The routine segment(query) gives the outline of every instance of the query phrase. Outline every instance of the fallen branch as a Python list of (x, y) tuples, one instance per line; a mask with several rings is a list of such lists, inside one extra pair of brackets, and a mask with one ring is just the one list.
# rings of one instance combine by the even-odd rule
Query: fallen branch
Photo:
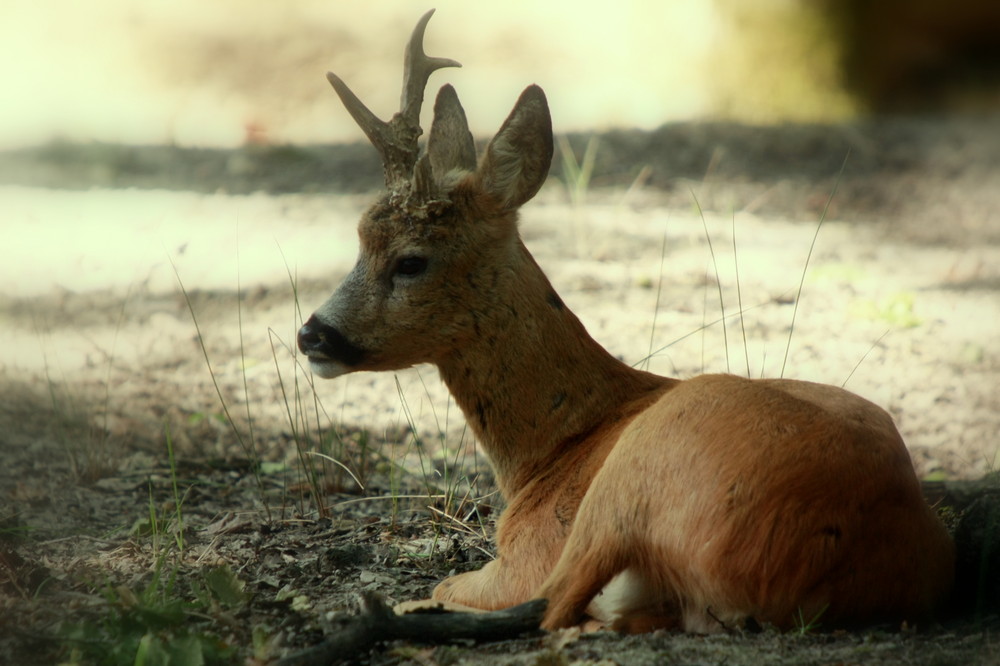
[(413, 612), (402, 615), (395, 614), (377, 594), (369, 592), (362, 596), (361, 614), (343, 619), (340, 627), (323, 642), (277, 661), (275, 666), (321, 666), (354, 660), (378, 643), (396, 640), (406, 640), (427, 644), (438, 644), (461, 640), (485, 642), (509, 639), (538, 629), (547, 604), (546, 600), (538, 599), (504, 610), (486, 613), (471, 613), (435, 611)]

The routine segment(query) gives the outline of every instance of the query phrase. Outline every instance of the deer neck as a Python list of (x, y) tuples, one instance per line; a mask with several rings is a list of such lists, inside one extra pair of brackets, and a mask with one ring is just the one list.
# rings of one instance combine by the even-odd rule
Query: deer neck
[(479, 335), (438, 362), (439, 371), (491, 461), (502, 493), (509, 498), (569, 447), (586, 442), (586, 435), (601, 424), (617, 418), (625, 405), (662, 387), (669, 379), (633, 369), (615, 358), (591, 338), (579, 320), (563, 303), (529, 253), (518, 240), (518, 262), (509, 273), (511, 281), (499, 289), (489, 310), (476, 313)]

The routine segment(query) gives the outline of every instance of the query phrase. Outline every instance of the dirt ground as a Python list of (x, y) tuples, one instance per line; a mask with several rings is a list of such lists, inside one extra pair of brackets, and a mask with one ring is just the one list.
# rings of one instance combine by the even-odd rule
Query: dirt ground
[[(393, 602), (423, 597), (448, 573), (482, 566), (493, 554), (489, 538), (501, 506), (484, 460), (432, 367), (316, 383), (293, 350), (294, 331), (351, 267), (356, 249), (353, 226), (371, 196), (371, 158), (355, 147), (201, 152), (64, 145), (0, 156), (2, 225), (0, 393), (0, 663), (134, 663), (137, 652), (178, 663), (262, 663), (321, 640), (366, 590)], [(954, 481), (980, 479), (1000, 465), (1000, 168), (996, 119), (882, 121), (849, 127), (678, 126), (655, 132), (602, 135), (593, 180), (571, 183), (558, 166), (540, 196), (523, 210), (521, 233), (558, 290), (596, 338), (627, 362), (683, 378), (706, 371), (794, 377), (842, 385), (886, 407), (897, 421), (921, 479)], [(768, 663), (988, 664), (1000, 661), (997, 618), (967, 611), (932, 627), (835, 632), (806, 617), (801, 632), (687, 636), (551, 635), (483, 645), (391, 646), (357, 658), (371, 664)], [(339, 165), (326, 182), (292, 176), (329, 158)], [(822, 228), (817, 223), (835, 184), (839, 187)], [(847, 146), (852, 150), (843, 178), (836, 180)], [(580, 154), (588, 138), (573, 137)]]

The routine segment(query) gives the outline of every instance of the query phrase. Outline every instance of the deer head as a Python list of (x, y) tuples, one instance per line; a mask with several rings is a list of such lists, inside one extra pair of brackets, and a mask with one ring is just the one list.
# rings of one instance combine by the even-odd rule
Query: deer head
[(526, 88), (479, 163), (463, 109), (452, 86), (442, 86), (435, 102), (433, 120), (425, 152), (418, 153), (419, 115), (427, 79), (436, 68), (460, 65), (452, 60), (425, 56), (422, 45), (424, 30), (434, 10), (421, 17), (405, 50), (402, 109), (387, 123), (370, 112), (334, 73), (327, 76), (346, 107), (382, 156), (386, 191), (362, 217), (359, 224), (360, 253), (355, 266), (329, 300), (313, 314), (298, 332), (298, 344), (316, 374), (327, 379), (352, 371), (398, 369), (425, 362), (440, 363), (510, 315), (525, 265), (535, 266), (517, 236), (516, 210), (536, 193), (546, 178), (553, 152), (551, 122), (544, 93), (537, 85)]

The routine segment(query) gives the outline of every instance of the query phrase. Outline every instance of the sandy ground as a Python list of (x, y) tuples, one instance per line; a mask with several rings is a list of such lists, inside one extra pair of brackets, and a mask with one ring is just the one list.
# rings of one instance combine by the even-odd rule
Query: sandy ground
[[(523, 214), (522, 229), (529, 246), (562, 295), (597, 339), (630, 364), (648, 363), (653, 371), (684, 377), (703, 372), (729, 371), (754, 376), (787, 376), (842, 385), (888, 408), (896, 419), (922, 476), (977, 477), (996, 467), (1000, 450), (998, 299), (1000, 247), (992, 244), (914, 244), (878, 224), (826, 222), (819, 231), (790, 335), (795, 298), (818, 222), (707, 214), (705, 222), (691, 210), (663, 207), (655, 191), (597, 191), (585, 206), (571, 207), (555, 182)], [(180, 284), (194, 297), (195, 312), (216, 377), (238, 402), (247, 377), (251, 418), (277, 431), (288, 428), (277, 370), (287, 383), (297, 367), (290, 344), (300, 318), (319, 305), (352, 265), (356, 249), (354, 228), (366, 196), (210, 196), (168, 191), (47, 191), (9, 187), (2, 190), (7, 219), (0, 240), (10, 256), (2, 267), (5, 340), (0, 356), (4, 376), (38, 381), (41, 377), (101, 401), (124, 433), (143, 420), (154, 438), (161, 412), (214, 413), (219, 409)], [(405, 426), (404, 403), (423, 430), (461, 432), (461, 419), (431, 368), (418, 368), (391, 376), (363, 374), (320, 384), (317, 391), (333, 421), (380, 430)], [(728, 324), (721, 326), (720, 291)]]

